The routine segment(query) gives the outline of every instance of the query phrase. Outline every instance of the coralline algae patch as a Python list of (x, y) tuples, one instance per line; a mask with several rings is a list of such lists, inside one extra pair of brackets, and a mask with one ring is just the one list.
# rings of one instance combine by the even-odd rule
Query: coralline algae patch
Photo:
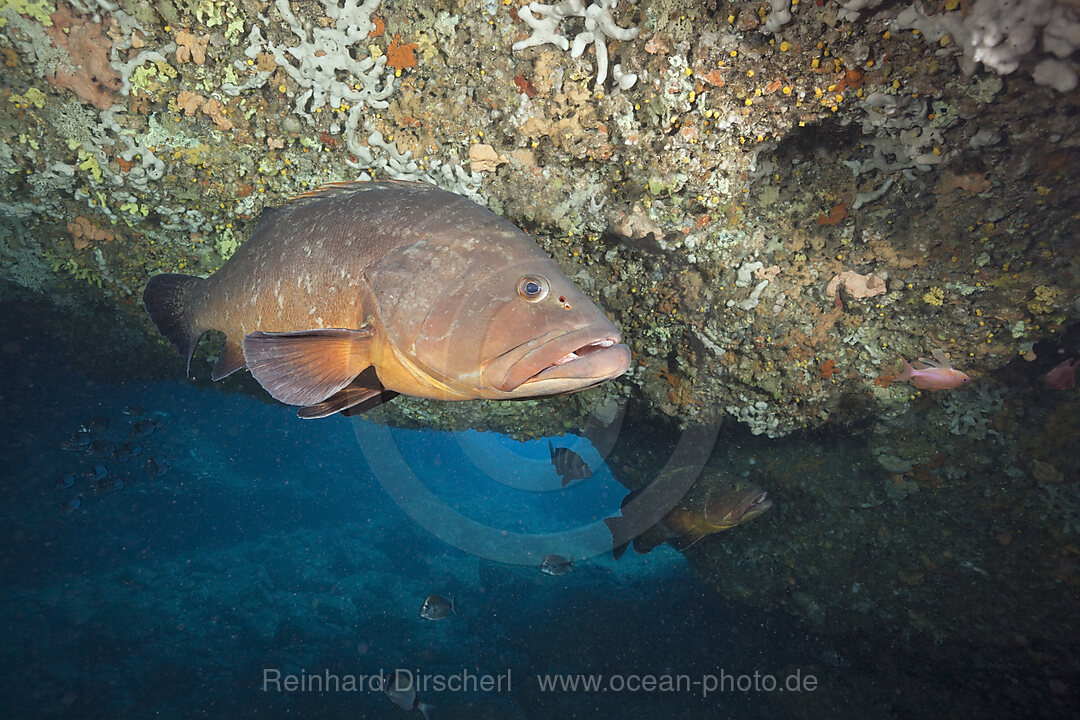
[[(971, 57), (960, 36), (967, 32), (987, 46), (994, 0), (979, 0), (970, 17), (946, 7), (934, 16), (858, 3), (707, 3), (689, 10), (669, 2), (441, 2), (193, 0), (154, 4), (80, 0), (54, 3), (8, 3), (0, 13), (0, 56), (10, 76), (0, 108), (4, 277), (33, 291), (101, 294), (124, 306), (157, 271), (212, 273), (247, 236), (261, 208), (329, 181), (365, 177), (429, 181), (480, 200), (525, 228), (619, 321), (637, 357), (633, 372), (600, 393), (636, 397), (679, 421), (735, 416), (757, 432), (778, 435), (835, 418), (901, 410), (916, 393), (908, 386), (878, 382), (898, 361), (942, 346), (973, 377), (1001, 365), (1074, 320), (1077, 278), (1067, 270), (1076, 151), (1069, 119), (1075, 96), (1037, 83), (1047, 72), (1005, 74), (1000, 47)], [(458, 424), (474, 410), (401, 401), (401, 412), (430, 423)], [(1016, 53), (1023, 68), (1060, 56), (1068, 39), (1055, 36)], [(578, 399), (560, 403), (563, 422), (581, 419)], [(1046, 12), (1073, 22), (1070, 8), (1050, 3)], [(508, 418), (536, 413), (526, 403)]]

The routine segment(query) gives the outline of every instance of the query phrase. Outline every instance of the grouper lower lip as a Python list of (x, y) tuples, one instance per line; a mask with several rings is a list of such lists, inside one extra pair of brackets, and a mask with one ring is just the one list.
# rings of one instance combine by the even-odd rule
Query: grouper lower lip
[(771, 508), (773, 504), (772, 500), (768, 499), (766, 492), (762, 492), (751, 502), (744, 512), (740, 520), (740, 523), (754, 518), (764, 513)]
[(519, 357), (513, 359), (501, 380), (493, 383), (499, 391), (512, 392), (526, 385), (542, 382), (566, 386), (554, 391), (567, 392), (572, 384), (576, 388), (586, 387), (623, 374), (629, 367), (631, 358), (629, 348), (621, 342), (621, 336), (609, 323), (603, 323), (582, 328), (563, 334), (525, 352)]
[(524, 382), (523, 386), (541, 382), (553, 382), (559, 380), (571, 379), (581, 381), (576, 389), (581, 389), (621, 375), (629, 368), (631, 354), (628, 347), (611, 339), (606, 339), (596, 343), (591, 343), (573, 352), (537, 373)]

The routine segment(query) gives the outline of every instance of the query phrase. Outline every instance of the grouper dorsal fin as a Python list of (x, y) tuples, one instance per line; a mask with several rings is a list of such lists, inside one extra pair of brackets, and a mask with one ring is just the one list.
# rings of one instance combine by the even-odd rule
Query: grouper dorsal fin
[(371, 364), (369, 342), (375, 333), (374, 329), (367, 325), (359, 329), (337, 328), (317, 329), (289, 332), (251, 332), (244, 337), (242, 348), (246, 365), (259, 384), (277, 400), (291, 405), (312, 406), (322, 402), (347, 386)]
[(260, 212), (256, 229), (256, 233), (260, 230), (264, 230), (269, 227), (275, 222), (275, 218), (281, 213), (281, 209), (277, 207), (265, 206)]
[(384, 190), (390, 187), (406, 187), (421, 191), (433, 190), (438, 191), (438, 187), (419, 182), (390, 180), (386, 181), (370, 181), (355, 180), (328, 183), (288, 198), (282, 206), (264, 206), (260, 213), (255, 233), (264, 231), (293, 213), (307, 206), (350, 196), (362, 196), (366, 191)]
[(373, 181), (354, 180), (328, 183), (301, 193), (288, 199), (284, 209), (292, 209), (299, 205), (303, 205), (309, 202), (327, 199), (331, 199), (358, 194), (371, 190), (385, 189), (390, 186), (404, 188), (412, 188), (418, 190), (439, 189), (434, 186), (419, 182), (399, 180)]

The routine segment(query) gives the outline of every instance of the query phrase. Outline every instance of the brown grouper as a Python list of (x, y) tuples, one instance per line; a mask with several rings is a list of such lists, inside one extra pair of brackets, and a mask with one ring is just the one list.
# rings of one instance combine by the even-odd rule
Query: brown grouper
[(613, 559), (621, 557), (631, 542), (638, 553), (647, 553), (665, 541), (681, 550), (686, 550), (706, 536), (733, 528), (765, 513), (773, 504), (761, 487), (750, 481), (732, 478), (722, 474), (705, 476), (671, 509), (655, 524), (631, 539), (630, 528), (644, 524), (634, 520), (652, 509), (637, 507), (634, 501), (641, 492), (633, 491), (622, 500), (622, 515), (604, 519), (613, 537)]
[(226, 334), (212, 378), (217, 381), (245, 366), (274, 399), (300, 407), (301, 418), (360, 412), (400, 394), (443, 400), (535, 398), (575, 392), (623, 374), (630, 365), (630, 352), (611, 320), (571, 282), (533, 240), (514, 225), (463, 196), (420, 183), (376, 182), (335, 184), (263, 211), (256, 231), (217, 272), (206, 278), (166, 273), (151, 278), (144, 291), (144, 302), (155, 325), (190, 361), (200, 336), (212, 329)]

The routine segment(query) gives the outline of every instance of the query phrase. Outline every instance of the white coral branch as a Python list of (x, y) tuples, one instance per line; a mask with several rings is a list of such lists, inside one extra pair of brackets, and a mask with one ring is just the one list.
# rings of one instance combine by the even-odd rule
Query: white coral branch
[[(596, 85), (602, 85), (607, 78), (609, 58), (607, 38), (623, 41), (631, 40), (637, 37), (640, 31), (637, 27), (625, 28), (618, 26), (612, 14), (618, 0), (600, 0), (588, 6), (581, 0), (564, 0), (553, 5), (533, 2), (519, 10), (519, 17), (534, 30), (528, 38), (514, 44), (511, 49), (516, 51), (545, 44), (553, 44), (563, 50), (570, 49), (572, 58), (580, 57), (591, 43), (595, 45), (597, 70)], [(576, 35), (572, 43), (560, 31), (560, 22), (569, 17), (581, 17), (584, 21), (584, 30)], [(623, 73), (617, 65), (616, 81), (622, 89), (628, 89), (636, 82), (637, 76), (631, 73)]]

